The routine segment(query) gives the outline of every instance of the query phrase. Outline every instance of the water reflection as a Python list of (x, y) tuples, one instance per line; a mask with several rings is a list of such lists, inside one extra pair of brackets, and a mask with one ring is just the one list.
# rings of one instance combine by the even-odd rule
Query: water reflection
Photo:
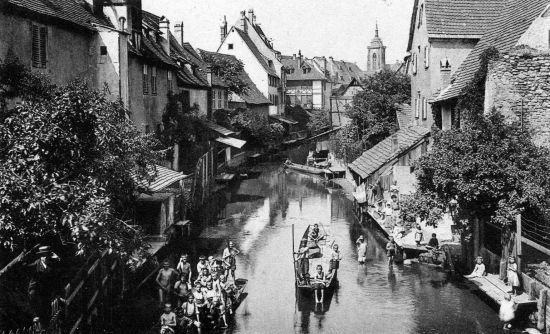
[[(237, 276), (249, 279), (248, 296), (237, 310), (233, 324), (226, 333), (491, 333), (496, 332), (499, 326), (495, 311), (485, 304), (469, 290), (449, 280), (446, 273), (426, 266), (414, 265), (389, 266), (384, 249), (385, 243), (379, 232), (371, 226), (361, 227), (353, 217), (350, 201), (337, 192), (329, 193), (319, 179), (280, 170), (277, 166), (264, 165), (264, 171), (258, 178), (246, 180), (226, 192), (224, 206), (215, 214), (221, 223), (216, 223), (201, 234), (203, 252), (221, 252), (225, 240), (231, 239), (236, 241), (241, 250), (237, 265)], [(313, 298), (302, 298), (296, 293), (292, 260), (291, 225), (295, 225), (297, 243), (307, 225), (318, 222), (330, 227), (331, 235), (338, 241), (343, 257), (338, 274), (340, 285), (321, 308), (315, 305)], [(364, 234), (368, 242), (367, 261), (365, 265), (358, 265), (355, 242), (360, 234)]]

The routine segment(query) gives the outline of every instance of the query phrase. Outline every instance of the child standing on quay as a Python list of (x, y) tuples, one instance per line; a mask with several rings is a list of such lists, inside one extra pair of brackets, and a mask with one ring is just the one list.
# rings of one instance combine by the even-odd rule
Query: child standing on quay
[(514, 257), (510, 255), (508, 262), (507, 274), (507, 278), (508, 284), (512, 286), (512, 291), (511, 291), (514, 295), (518, 295), (520, 285), (518, 273), (518, 267)]

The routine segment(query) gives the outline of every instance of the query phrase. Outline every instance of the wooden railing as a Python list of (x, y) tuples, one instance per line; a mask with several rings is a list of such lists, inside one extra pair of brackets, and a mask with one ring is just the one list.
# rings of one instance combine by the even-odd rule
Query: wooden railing
[(70, 283), (65, 286), (65, 308), (63, 326), (64, 330), (61, 332), (70, 334), (77, 333), (86, 332), (96, 324), (108, 325), (112, 324), (113, 318), (113, 311), (115, 303), (122, 297), (123, 291), (123, 271), (117, 257), (110, 255), (107, 251), (103, 251), (99, 256), (90, 260), (88, 266), (84, 266)]

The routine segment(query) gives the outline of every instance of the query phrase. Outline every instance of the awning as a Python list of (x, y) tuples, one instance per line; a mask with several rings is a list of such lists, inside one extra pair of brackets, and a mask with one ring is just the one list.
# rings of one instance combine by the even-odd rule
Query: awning
[(202, 123), (207, 127), (212, 130), (223, 136), (228, 136), (232, 134), (235, 134), (235, 132), (219, 125), (213, 122), (209, 121), (203, 121)]
[(230, 137), (220, 137), (215, 139), (217, 140), (215, 141), (222, 143), (226, 145), (240, 149), (246, 144), (246, 141)]
[(281, 115), (272, 115), (268, 116), (270, 117), (277, 120), (287, 124), (294, 125), (298, 124), (298, 122), (289, 117), (288, 117)]
[(187, 177), (187, 175), (181, 173), (159, 165), (156, 165), (156, 176), (153, 171), (149, 175), (155, 177), (149, 182), (143, 179), (138, 179), (137, 175), (133, 174), (134, 181), (138, 184), (138, 187), (143, 188), (152, 193), (159, 192), (169, 186), (176, 182), (181, 180)]

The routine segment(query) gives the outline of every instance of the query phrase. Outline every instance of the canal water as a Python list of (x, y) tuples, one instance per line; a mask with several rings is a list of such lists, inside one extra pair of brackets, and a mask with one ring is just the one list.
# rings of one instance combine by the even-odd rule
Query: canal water
[[(325, 188), (321, 180), (281, 169), (277, 164), (261, 165), (261, 175), (242, 181), (224, 192), (226, 203), (215, 223), (203, 230), (194, 247), (193, 252), (219, 256), (228, 240), (234, 240), (241, 252), (237, 259), (237, 277), (248, 279), (247, 296), (237, 310), (231, 325), (224, 333), (498, 333), (501, 327), (495, 309), (480, 298), (477, 294), (439, 269), (420, 264), (388, 266), (382, 235), (373, 226), (361, 226), (353, 215), (350, 201), (338, 191)], [(307, 226), (313, 223), (321, 223), (339, 243), (343, 256), (338, 275), (340, 286), (321, 309), (309, 301), (296, 295), (292, 257), (292, 224), (295, 228), (295, 243), (297, 244)], [(369, 246), (366, 266), (358, 265), (354, 242), (361, 233), (367, 236)]]

